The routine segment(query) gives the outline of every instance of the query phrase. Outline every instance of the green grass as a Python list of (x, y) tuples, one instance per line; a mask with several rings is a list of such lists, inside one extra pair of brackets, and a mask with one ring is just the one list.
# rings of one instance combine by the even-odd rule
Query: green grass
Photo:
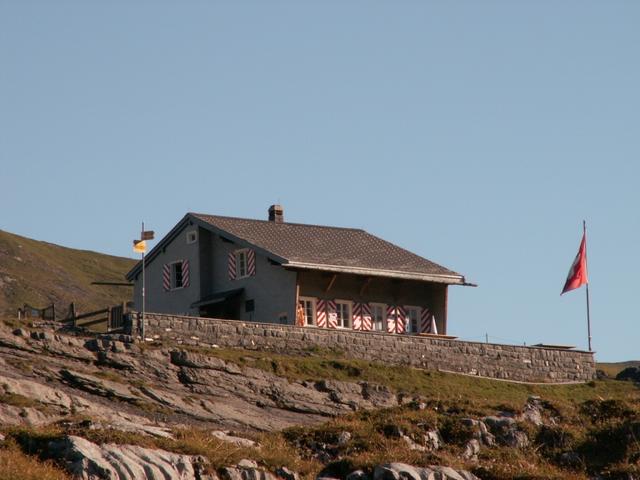
[(72, 249), (26, 238), (0, 230), (0, 265), (2, 265), (2, 287), (0, 291), (0, 313), (5, 313), (11, 317), (15, 316), (17, 308), (27, 303), (35, 307), (44, 307), (54, 303), (60, 316), (66, 314), (69, 303), (75, 302), (79, 313), (91, 311), (130, 300), (132, 291), (130, 287), (113, 287), (90, 285), (94, 281), (124, 281), (124, 274), (135, 264), (135, 260), (111, 256), (89, 251)]

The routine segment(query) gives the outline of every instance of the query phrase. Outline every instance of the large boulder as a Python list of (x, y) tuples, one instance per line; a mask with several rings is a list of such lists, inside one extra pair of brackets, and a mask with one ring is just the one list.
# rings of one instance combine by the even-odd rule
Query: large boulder
[(616, 376), (616, 380), (628, 380), (640, 383), (640, 367), (628, 367), (620, 371)]
[(66, 468), (74, 478), (85, 480), (194, 480), (198, 479), (206, 460), (202, 457), (179, 454), (157, 449), (150, 449), (132, 445), (124, 445), (108, 444), (98, 445), (80, 437), (74, 436), (68, 436), (60, 440), (52, 441), (49, 445), (49, 453), (54, 457), (61, 460), (66, 464)]
[(469, 472), (464, 470), (454, 470), (453, 468), (442, 466), (416, 467), (402, 463), (391, 463), (377, 466), (374, 470), (373, 480), (480, 480), (476, 476)]
[(529, 444), (529, 439), (525, 432), (519, 429), (517, 422), (514, 418), (506, 416), (489, 416), (483, 418), (483, 421), (488, 427), (500, 444), (519, 449), (526, 448)]

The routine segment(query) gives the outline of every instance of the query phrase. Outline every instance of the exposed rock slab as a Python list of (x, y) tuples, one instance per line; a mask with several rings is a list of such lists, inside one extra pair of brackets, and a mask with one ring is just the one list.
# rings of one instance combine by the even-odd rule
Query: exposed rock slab
[(470, 472), (463, 470), (455, 470), (449, 467), (443, 466), (416, 467), (402, 463), (391, 463), (382, 465), (376, 466), (374, 470), (373, 480), (481, 480)]
[(62, 440), (51, 442), (49, 448), (51, 454), (65, 461), (67, 470), (77, 479), (90, 480), (194, 480), (199, 479), (204, 462), (202, 457), (185, 455), (154, 449), (149, 449), (132, 445), (122, 445), (110, 444), (98, 445), (80, 437), (68, 436)]

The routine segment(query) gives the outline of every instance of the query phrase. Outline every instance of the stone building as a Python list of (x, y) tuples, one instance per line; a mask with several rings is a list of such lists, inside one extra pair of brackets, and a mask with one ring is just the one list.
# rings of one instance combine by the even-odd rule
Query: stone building
[[(268, 221), (189, 213), (146, 255), (146, 311), (271, 323), (294, 324), (312, 327), (382, 331), (393, 333), (446, 333), (448, 290), (449, 285), (468, 285), (463, 276), (360, 229), (320, 226), (285, 222), (282, 206), (274, 205), (269, 208)], [(138, 263), (126, 276), (134, 285), (134, 304), (139, 311), (142, 307), (142, 264)]]

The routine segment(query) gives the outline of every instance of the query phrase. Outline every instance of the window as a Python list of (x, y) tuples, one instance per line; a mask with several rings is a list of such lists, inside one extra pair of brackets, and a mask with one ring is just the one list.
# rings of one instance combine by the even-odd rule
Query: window
[(371, 310), (373, 325), (373, 329), (376, 331), (385, 331), (386, 323), (386, 305), (382, 304), (371, 304)]
[(335, 301), (336, 305), (337, 323), (338, 328), (350, 328), (351, 308), (350, 302), (342, 301)]
[(244, 250), (239, 250), (235, 252), (236, 258), (236, 266), (237, 278), (242, 278), (248, 276), (247, 259), (247, 249), (242, 249)]
[(301, 306), (304, 317), (304, 325), (315, 325), (315, 315), (316, 305), (315, 298), (300, 297), (299, 302), (300, 306)]
[(188, 244), (192, 244), (196, 242), (197, 240), (197, 232), (196, 230), (192, 230), (192, 231), (187, 232), (186, 237), (186, 243)]
[(247, 313), (254, 312), (255, 308), (255, 301), (252, 299), (245, 301), (245, 312)]
[(171, 288), (174, 289), (183, 288), (183, 262), (176, 262), (171, 265)]
[(420, 311), (419, 307), (407, 306), (406, 309), (406, 326), (407, 324), (406, 332), (415, 334), (419, 333), (418, 327), (420, 315)]

